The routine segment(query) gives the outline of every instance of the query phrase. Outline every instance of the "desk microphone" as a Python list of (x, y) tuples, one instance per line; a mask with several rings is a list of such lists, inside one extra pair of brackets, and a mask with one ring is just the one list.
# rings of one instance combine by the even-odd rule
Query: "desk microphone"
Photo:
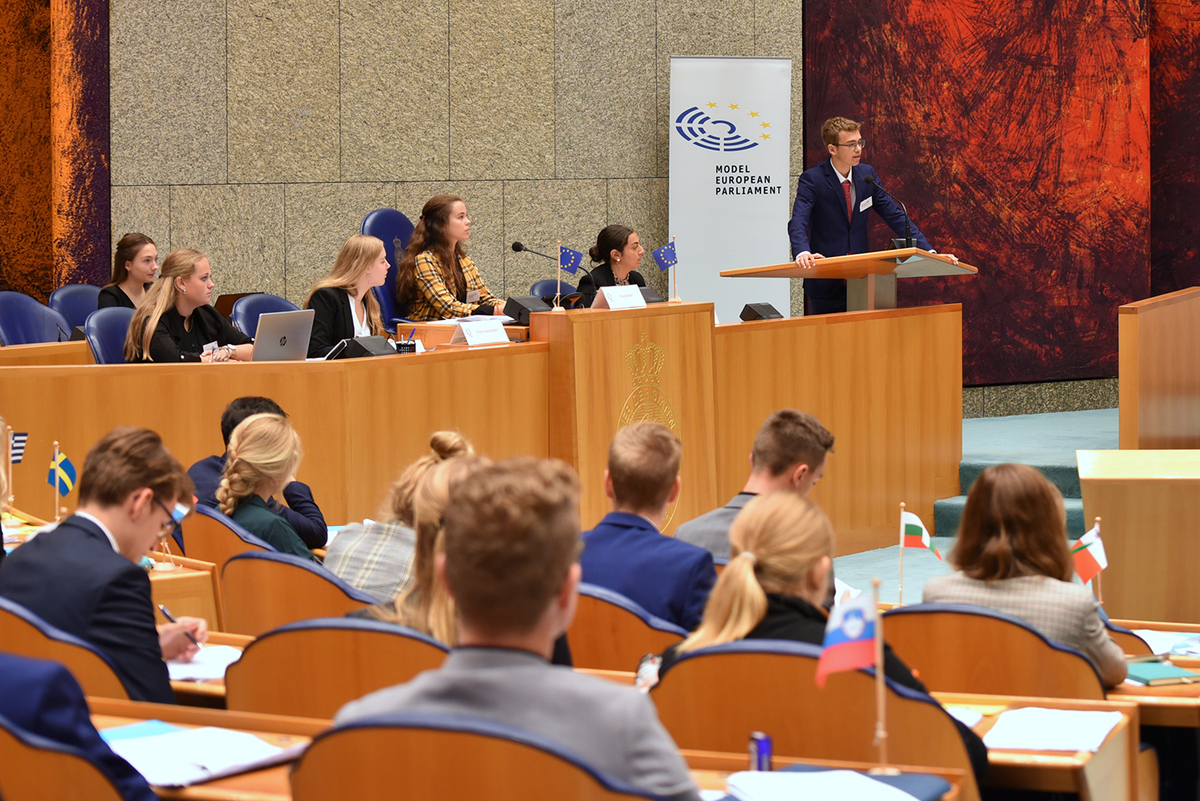
[(877, 180), (875, 176), (867, 176), (864, 181), (870, 185), (878, 187), (882, 191), (901, 206), (905, 217), (905, 247), (910, 248), (914, 247), (909, 215), (904, 204), (893, 196)]
[[(513, 252), (527, 252), (558, 262), (561, 269), (561, 260), (554, 257), (528, 248), (522, 243), (518, 241), (514, 241), (511, 246)], [(591, 279), (594, 285), (596, 284), (594, 277), (589, 269), (584, 266), (581, 259), (579, 267), (584, 270)]]

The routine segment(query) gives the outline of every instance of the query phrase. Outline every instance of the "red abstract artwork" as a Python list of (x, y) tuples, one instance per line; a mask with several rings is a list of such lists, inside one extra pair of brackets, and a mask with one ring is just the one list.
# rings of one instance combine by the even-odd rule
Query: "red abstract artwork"
[[(805, 6), (805, 103), (807, 168), (826, 156), (818, 133), (825, 118), (841, 115), (860, 120), (869, 146), (863, 160), (875, 166), (889, 192), (907, 204), (913, 218), (934, 246), (980, 268), (978, 277), (902, 280), (899, 302), (906, 306), (960, 301), (964, 306), (964, 384), (977, 385), (1110, 376), (1117, 374), (1117, 306), (1150, 296), (1150, 70), (1146, 9), (1132, 2), (993, 0), (890, 0), (867, 3), (809, 0)], [(892, 234), (878, 223), (871, 240), (872, 248), (883, 248)]]

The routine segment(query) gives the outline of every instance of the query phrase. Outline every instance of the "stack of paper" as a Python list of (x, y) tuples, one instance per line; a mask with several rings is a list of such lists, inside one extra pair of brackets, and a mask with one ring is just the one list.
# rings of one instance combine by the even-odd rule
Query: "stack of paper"
[(226, 667), (241, 658), (242, 651), (235, 647), (224, 645), (207, 645), (202, 648), (190, 662), (175, 659), (167, 661), (171, 681), (202, 681), (224, 678)]
[(993, 727), (984, 737), (984, 744), (990, 749), (1018, 749), (1078, 752), (1082, 751), (1093, 752), (1097, 750), (1114, 727), (1120, 723), (1123, 715), (1119, 712), (1063, 710), (1027, 707), (1003, 712)]
[(217, 728), (183, 729), (158, 721), (147, 722), (106, 730), (101, 734), (116, 753), (127, 761), (153, 785), (161, 787), (181, 787), (294, 760), (304, 751), (307, 742), (285, 750), (269, 744), (251, 734)]
[(855, 771), (840, 770), (810, 772), (750, 771), (734, 773), (727, 779), (727, 793), (741, 801), (794, 801), (799, 798), (808, 801), (843, 801), (848, 798), (857, 801), (913, 801), (913, 796)]

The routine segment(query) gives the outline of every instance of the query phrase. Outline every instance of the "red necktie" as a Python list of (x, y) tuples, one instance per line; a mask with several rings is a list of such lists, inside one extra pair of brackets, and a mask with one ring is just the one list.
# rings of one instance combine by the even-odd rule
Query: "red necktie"
[(852, 208), (851, 189), (851, 185), (849, 181), (843, 181), (842, 185), (845, 197), (848, 217), (848, 219), (852, 219)]

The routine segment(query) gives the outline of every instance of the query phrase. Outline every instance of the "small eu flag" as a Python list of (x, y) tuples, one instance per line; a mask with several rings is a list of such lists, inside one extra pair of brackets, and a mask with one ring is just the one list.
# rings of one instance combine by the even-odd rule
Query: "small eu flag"
[(652, 252), (652, 256), (662, 272), (677, 264), (677, 259), (674, 240), (672, 242)]
[(21, 464), (25, 448), (28, 437), (28, 433), (23, 433), (11, 432), (11, 464)]
[(52, 460), (47, 479), (48, 484), (56, 488), (60, 496), (67, 496), (75, 486), (77, 475), (74, 466), (61, 450), (57, 455), (57, 463)]
[(583, 254), (564, 246), (560, 246), (560, 268), (567, 271), (572, 274), (576, 273), (582, 262)]

